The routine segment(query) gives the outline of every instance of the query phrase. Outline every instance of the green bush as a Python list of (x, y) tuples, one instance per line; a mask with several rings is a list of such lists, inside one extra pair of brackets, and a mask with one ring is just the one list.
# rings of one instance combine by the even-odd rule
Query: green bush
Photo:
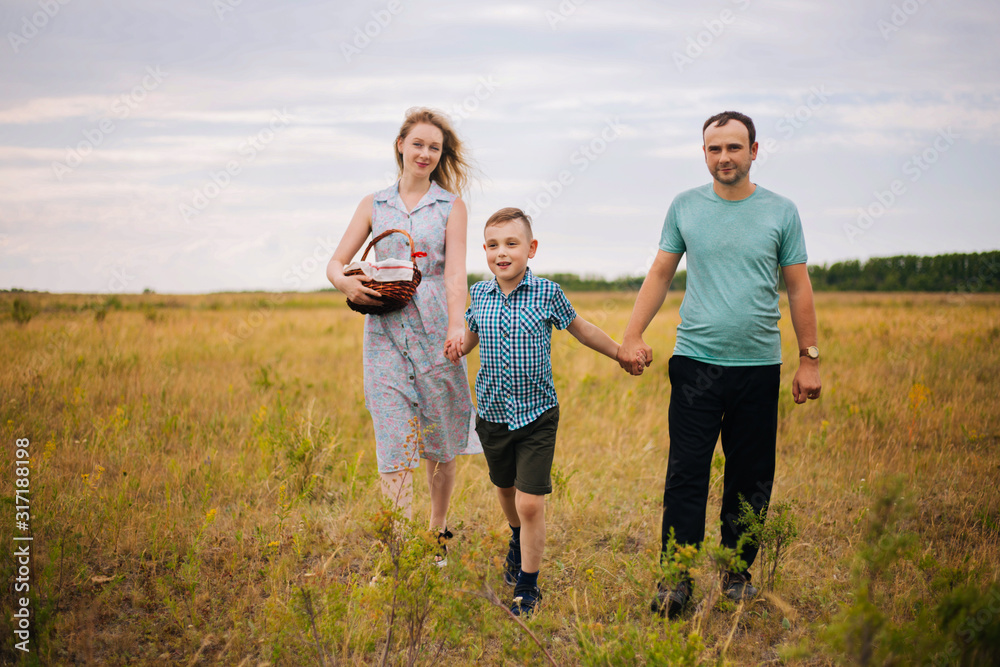
[(933, 578), (929, 584), (907, 577), (906, 573), (934, 563), (933, 556), (917, 557), (915, 548), (921, 537), (909, 528), (914, 514), (912, 504), (904, 500), (902, 480), (894, 480), (881, 489), (864, 516), (863, 537), (853, 570), (854, 588), (851, 602), (843, 607), (823, 635), (833, 653), (853, 664), (866, 665), (991, 665), (1000, 664), (1000, 584), (993, 582), (984, 590), (970, 583), (958, 586), (941, 596), (940, 585), (952, 585), (958, 579), (970, 579), (974, 573), (949, 572), (948, 576)]
[(790, 546), (798, 536), (799, 530), (793, 510), (794, 501), (780, 501), (764, 507), (757, 513), (745, 499), (741, 499), (740, 507), (741, 513), (736, 522), (747, 529), (744, 535), (749, 543), (758, 546), (757, 562), (760, 572), (759, 580), (767, 590), (773, 590), (782, 560), (786, 557)]
[(32, 318), (35, 313), (33, 309), (28, 302), (20, 299), (14, 299), (11, 306), (11, 312), (12, 318), (17, 324), (22, 325), (27, 324)]

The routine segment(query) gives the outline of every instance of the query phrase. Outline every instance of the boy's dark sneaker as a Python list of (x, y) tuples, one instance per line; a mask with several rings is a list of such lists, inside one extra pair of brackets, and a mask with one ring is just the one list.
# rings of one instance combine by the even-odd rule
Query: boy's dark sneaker
[(446, 528), (444, 531), (438, 533), (437, 539), (438, 547), (438, 551), (434, 558), (435, 564), (439, 567), (443, 567), (447, 565), (447, 542), (454, 537), (453, 533)]
[(537, 604), (542, 598), (542, 594), (540, 589), (537, 585), (528, 587), (516, 587), (514, 591), (513, 599), (510, 611), (516, 616), (532, 616)]
[(521, 570), (520, 565), (520, 544), (512, 539), (509, 542), (509, 548), (504, 565), (504, 582), (510, 586), (515, 586)]
[(750, 583), (750, 577), (749, 573), (744, 573), (728, 572), (723, 579), (722, 588), (726, 597), (736, 602), (753, 599), (758, 595), (759, 590)]
[(671, 589), (662, 583), (658, 584), (657, 592), (651, 605), (651, 610), (661, 615), (665, 615), (672, 620), (680, 615), (686, 607), (692, 595), (692, 584), (690, 580), (684, 579)]

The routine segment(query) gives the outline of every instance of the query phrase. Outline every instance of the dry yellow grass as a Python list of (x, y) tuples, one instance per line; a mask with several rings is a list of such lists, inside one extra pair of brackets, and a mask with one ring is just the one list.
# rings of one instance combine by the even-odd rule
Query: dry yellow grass
[[(380, 508), (370, 424), (361, 389), (361, 319), (334, 293), (276, 295), (122, 296), (98, 322), (94, 308), (107, 298), (82, 295), (1, 295), (0, 331), (6, 361), (0, 373), (0, 440), (4, 445), (0, 497), (13, 499), (14, 439), (30, 438), (34, 608), (33, 643), (43, 664), (307, 664), (379, 661), (385, 636), (386, 617), (357, 590), (381, 567), (369, 524)], [(893, 569), (894, 585), (883, 599), (890, 618), (906, 620), (913, 600), (934, 595), (932, 580), (945, 570), (980, 588), (1000, 579), (1000, 421), (1000, 298), (995, 295), (818, 295), (824, 396), (805, 406), (794, 406), (789, 393), (796, 351), (787, 316), (781, 321), (785, 348), (775, 499), (795, 499), (802, 534), (785, 564), (775, 595), (740, 612), (723, 606), (706, 615), (700, 658), (747, 665), (778, 660), (822, 664), (832, 661), (820, 631), (851, 598), (851, 567), (861, 543), (872, 487), (897, 477), (914, 509), (900, 525), (917, 536), (916, 555)], [(558, 662), (571, 665), (579, 659), (579, 636), (613, 628), (663, 632), (647, 610), (654, 577), (667, 447), (668, 360), (681, 296), (672, 294), (647, 334), (657, 362), (638, 380), (560, 331), (554, 333), (553, 362), (562, 411), (543, 574), (544, 608), (531, 626)], [(459, 535), (452, 551), (502, 589), (488, 555), (502, 555), (505, 527), (481, 457), (464, 457), (450, 518)], [(512, 661), (511, 642), (523, 642), (518, 660), (542, 660), (503, 613), (470, 595), (447, 600), (468, 628), (442, 645), (445, 664)], [(571, 294), (579, 312), (619, 339), (632, 306), (630, 294)], [(8, 624), (14, 596), (9, 590), (0, 603), (0, 659), (14, 656)], [(306, 592), (356, 591), (356, 607), (318, 598), (311, 614), (303, 611)], [(39, 312), (23, 327), (9, 319), (13, 296), (28, 300)], [(5, 503), (0, 531), (4, 552), (12, 543), (14, 507)], [(720, 481), (713, 482), (708, 535), (715, 540)], [(426, 491), (418, 478), (415, 516), (427, 517)], [(3, 557), (0, 574), (12, 576), (11, 557)], [(689, 633), (693, 618), (674, 625)]]

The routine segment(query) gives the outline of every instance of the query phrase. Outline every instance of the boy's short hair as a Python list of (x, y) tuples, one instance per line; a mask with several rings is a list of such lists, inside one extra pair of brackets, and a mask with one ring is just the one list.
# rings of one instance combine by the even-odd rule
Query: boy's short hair
[(507, 207), (499, 210), (492, 215), (486, 222), (484, 226), (484, 230), (492, 226), (497, 225), (516, 220), (521, 220), (527, 233), (527, 237), (530, 242), (533, 238), (532, 227), (530, 217), (519, 208), (511, 207)]

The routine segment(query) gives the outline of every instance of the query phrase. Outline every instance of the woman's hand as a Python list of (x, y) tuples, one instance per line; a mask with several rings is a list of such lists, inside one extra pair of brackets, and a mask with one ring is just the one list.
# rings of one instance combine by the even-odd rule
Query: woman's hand
[(351, 302), (360, 305), (381, 305), (381, 294), (375, 290), (365, 287), (359, 277), (355, 276), (340, 276), (334, 285), (340, 292), (344, 293)]
[(449, 329), (444, 348), (444, 356), (454, 363), (458, 363), (459, 359), (464, 355), (463, 349), (465, 341), (465, 329), (464, 326), (460, 328)]

